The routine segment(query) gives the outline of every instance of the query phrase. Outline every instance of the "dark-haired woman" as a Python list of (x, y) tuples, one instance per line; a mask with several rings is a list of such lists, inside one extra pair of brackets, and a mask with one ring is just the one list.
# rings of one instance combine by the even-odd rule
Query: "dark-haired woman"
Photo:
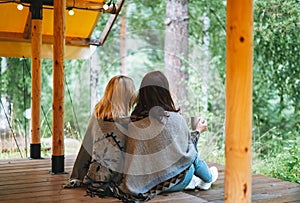
[[(185, 189), (191, 182), (194, 175), (200, 178), (195, 186), (204, 189), (209, 189), (212, 182), (216, 180), (219, 173), (215, 167), (209, 168), (205, 162), (199, 158), (195, 144), (192, 140), (191, 134), (185, 120), (180, 114), (178, 109), (176, 109), (169, 90), (169, 84), (167, 79), (163, 73), (159, 71), (154, 71), (145, 75), (141, 83), (135, 108), (131, 115), (132, 121), (128, 127), (128, 135), (124, 169), (124, 179), (121, 184), (120, 189), (126, 194), (132, 194), (129, 199), (136, 201), (146, 201), (161, 193), (179, 191)], [(201, 120), (197, 126), (198, 133), (205, 131), (207, 124)]]

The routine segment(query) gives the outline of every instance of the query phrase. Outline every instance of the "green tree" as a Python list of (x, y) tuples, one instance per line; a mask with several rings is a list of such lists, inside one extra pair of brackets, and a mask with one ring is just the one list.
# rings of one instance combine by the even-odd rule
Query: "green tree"
[(300, 72), (300, 33), (299, 35), (300, 3), (297, 1), (290, 1), (274, 0), (262, 1), (255, 2), (254, 31), (254, 84), (253, 111), (256, 130), (254, 134), (258, 134), (255, 139), (260, 143), (265, 143), (259, 147), (262, 153), (266, 155), (272, 154), (272, 152), (280, 152), (285, 147), (289, 145), (287, 141), (292, 140), (299, 136), (300, 126), (299, 106), (300, 104), (300, 82), (299, 78)]
[(13, 115), (14, 122), (11, 124), (15, 125), (11, 127), (24, 126), (25, 122), (24, 117), (24, 111), (28, 108), (30, 108), (30, 98), (31, 78), (30, 71), (28, 68), (27, 60), (23, 59), (15, 58), (6, 58), (6, 64), (5, 71), (3, 67), (1, 74), (1, 94), (5, 94), (10, 102), (11, 112), (7, 112), (9, 117)]

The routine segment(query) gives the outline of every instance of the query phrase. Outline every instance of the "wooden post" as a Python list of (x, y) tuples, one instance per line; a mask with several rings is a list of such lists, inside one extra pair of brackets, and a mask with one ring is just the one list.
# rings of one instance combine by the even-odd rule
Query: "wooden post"
[(66, 19), (65, 15), (66, 5), (66, 0), (61, 0), (57, 1), (54, 1), (54, 28), (53, 34), (54, 38), (53, 49), (53, 107), (53, 117), (52, 130), (53, 134), (52, 143), (52, 173), (56, 174), (59, 173), (64, 173), (64, 59), (65, 37), (65, 31)]
[(31, 104), (31, 135), (30, 154), (30, 158), (37, 159), (41, 158), (40, 130), (40, 125), (41, 103), (41, 57), (42, 35), (42, 5), (41, 1), (33, 1), (30, 8), (32, 15), (32, 30), (31, 34), (32, 40), (31, 38), (32, 44), (32, 76), (31, 81), (32, 85)]
[(252, 59), (253, 37), (252, 31), (253, 27), (253, 4), (252, 0), (247, 0), (243, 1), (237, 0), (227, 0), (227, 23), (226, 27), (227, 33), (227, 39), (226, 44), (227, 48), (226, 55), (226, 117), (226, 139), (225, 144), (226, 148), (225, 153), (226, 158), (225, 167), (225, 181), (224, 196), (225, 202), (236, 203), (251, 202), (251, 176), (251, 160), (252, 118)]

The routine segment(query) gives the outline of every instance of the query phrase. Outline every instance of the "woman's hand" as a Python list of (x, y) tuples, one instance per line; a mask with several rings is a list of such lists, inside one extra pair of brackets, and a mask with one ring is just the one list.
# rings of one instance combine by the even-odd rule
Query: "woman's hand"
[(198, 120), (198, 122), (196, 127), (197, 128), (195, 129), (201, 133), (205, 132), (207, 129), (207, 121), (205, 119), (201, 118)]

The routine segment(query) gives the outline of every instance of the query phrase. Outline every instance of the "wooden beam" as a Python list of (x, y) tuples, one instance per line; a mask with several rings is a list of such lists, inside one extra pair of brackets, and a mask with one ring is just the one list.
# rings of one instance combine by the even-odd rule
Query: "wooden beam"
[(26, 23), (23, 33), (23, 38), (26, 39), (30, 39), (32, 24), (32, 15), (30, 11), (27, 17)]
[(227, 23), (226, 27), (227, 33), (226, 40), (226, 48), (227, 46), (226, 57), (226, 131), (225, 152), (226, 159), (225, 166), (225, 181), (224, 196), (225, 202), (251, 202), (251, 194), (252, 190), (251, 185), (251, 160), (252, 118), (252, 69), (253, 29), (253, 0), (247, 0), (243, 1), (237, 0), (227, 0)]
[[(9, 41), (16, 42), (14, 41), (21, 42), (30, 42), (31, 40), (31, 38), (24, 38), (24, 34), (23, 33), (7, 32), (0, 32), (0, 41)], [(66, 37), (66, 45), (82, 46), (86, 46), (90, 45), (91, 41), (91, 40), (87, 38), (71, 37)], [(42, 43), (45, 44), (53, 44), (54, 42), (54, 37), (51, 35), (43, 35), (42, 38)], [(93, 39), (92, 41), (94, 41)]]
[(53, 32), (55, 36), (53, 46), (53, 100), (52, 105), (53, 109), (52, 132), (53, 132), (52, 143), (52, 173), (56, 174), (64, 172), (64, 58), (65, 40), (66, 18), (65, 14), (66, 0), (62, 0), (58, 1), (54, 1), (54, 30)]
[[(65, 45), (83, 46), (87, 46), (90, 45), (90, 39), (86, 38), (72, 37), (65, 37)], [(54, 37), (49, 35), (43, 35), (43, 42), (45, 42), (47, 44), (54, 44)]]
[(26, 39), (25, 40), (24, 35), (23, 33), (9, 32), (0, 32), (0, 40), (3, 41), (24, 41), (29, 42), (32, 40), (30, 39)]
[(116, 4), (116, 12), (113, 14), (111, 14), (105, 26), (103, 31), (102, 32), (100, 37), (99, 40), (91, 40), (91, 44), (99, 46), (103, 45), (109, 33), (112, 28), (112, 27), (118, 16), (120, 11), (121, 11), (124, 1), (125, 0), (119, 0)]
[(32, 33), (31, 39), (32, 43), (32, 72), (31, 82), (32, 86), (31, 101), (31, 137), (30, 154), (30, 158), (37, 159), (41, 158), (41, 154), (40, 133), (40, 126), (41, 104), (41, 75), (42, 77), (41, 70), (41, 57), (42, 35), (42, 19), (32, 19), (32, 29), (31, 33)]
[(66, 0), (66, 7), (76, 7), (80, 8), (93, 9), (97, 10), (98, 9), (102, 9), (104, 4), (105, 4), (106, 0), (88, 0), (90, 1), (82, 0), (75, 0), (77, 1), (71, 0)]

